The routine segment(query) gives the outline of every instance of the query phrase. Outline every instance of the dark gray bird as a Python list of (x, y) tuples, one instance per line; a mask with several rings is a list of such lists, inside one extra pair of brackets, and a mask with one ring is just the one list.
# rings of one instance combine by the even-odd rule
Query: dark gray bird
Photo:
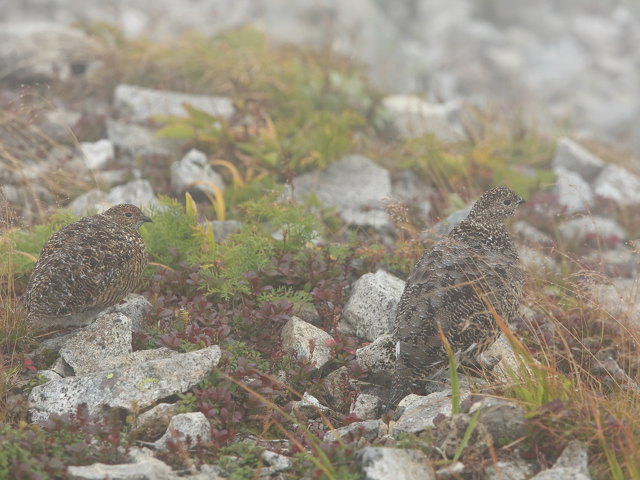
[(83, 314), (90, 315), (117, 303), (136, 287), (147, 264), (147, 256), (143, 239), (138, 230), (143, 223), (152, 221), (138, 207), (128, 204), (119, 204), (101, 214), (85, 217), (64, 227), (50, 237), (44, 246), (29, 280), (25, 296), (28, 322), (36, 327), (66, 326), (76, 324), (78, 319), (84, 319)]
[(423, 254), (408, 278), (398, 307), (393, 337), (396, 348), (396, 362), (388, 406), (392, 408), (409, 393), (423, 393), (425, 384), (432, 375), (448, 364), (448, 356), (439, 335), (440, 328), (451, 346), (459, 362), (472, 359), (498, 339), (500, 331), (491, 311), (492, 307), (507, 323), (513, 319), (519, 307), (523, 284), (523, 274), (514, 244), (505, 226), (505, 218), (514, 215), (518, 205), (525, 201), (503, 185), (487, 191), (474, 204), (467, 218), (454, 227), (443, 239)]

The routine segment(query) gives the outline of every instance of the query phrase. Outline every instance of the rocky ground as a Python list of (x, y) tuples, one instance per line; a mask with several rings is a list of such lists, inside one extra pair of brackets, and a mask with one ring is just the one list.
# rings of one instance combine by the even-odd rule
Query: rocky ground
[[(0, 474), (8, 478), (259, 478), (463, 478), (498, 479), (637, 478), (638, 307), (637, 294), (640, 183), (636, 158), (600, 142), (580, 139), (575, 130), (541, 134), (529, 125), (461, 101), (435, 105), (415, 96), (383, 93), (343, 57), (274, 46), (251, 28), (229, 33), (212, 42), (194, 37), (162, 44), (128, 40), (115, 31), (94, 25), (86, 28), (59, 27), (44, 37), (22, 31), (21, 55), (0, 57), (1, 65), (13, 65), (1, 87), (0, 174), (3, 206), (2, 321), (1, 441)], [(445, 372), (420, 395), (409, 395), (388, 415), (379, 410), (386, 398), (393, 348), (388, 340), (405, 277), (422, 251), (467, 214), (469, 205), (485, 187), (504, 182), (528, 199), (512, 227), (528, 277), (521, 317), (485, 355), (483, 371)], [(50, 232), (76, 217), (125, 201), (150, 210), (155, 222), (143, 229), (152, 262), (140, 289), (83, 329), (34, 339), (25, 331), (18, 302), (34, 259)], [(619, 6), (618, 21), (633, 21)], [(72, 215), (53, 214), (64, 206)]]

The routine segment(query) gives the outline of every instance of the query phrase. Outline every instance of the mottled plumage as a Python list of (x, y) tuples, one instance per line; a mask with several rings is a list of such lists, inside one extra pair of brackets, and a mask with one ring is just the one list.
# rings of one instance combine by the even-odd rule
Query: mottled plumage
[(147, 264), (147, 257), (143, 239), (137, 230), (143, 223), (152, 221), (134, 205), (122, 204), (113, 207), (101, 214), (83, 218), (64, 227), (50, 237), (44, 246), (30, 278), (25, 296), (28, 322), (39, 326), (64, 325), (66, 319), (73, 323), (72, 318), (86, 312), (96, 312), (117, 303), (136, 287)]
[(497, 187), (484, 193), (473, 206), (468, 216), (438, 243), (424, 253), (407, 280), (398, 308), (393, 336), (396, 347), (396, 363), (388, 406), (393, 407), (410, 392), (421, 393), (428, 378), (448, 363), (448, 357), (438, 333), (440, 327), (460, 361), (472, 359), (492, 344), (501, 333), (494, 319), (491, 308), (507, 322), (513, 319), (519, 307), (523, 283), (523, 275), (513, 242), (505, 227), (505, 217), (514, 215), (518, 205), (525, 201), (506, 187)]

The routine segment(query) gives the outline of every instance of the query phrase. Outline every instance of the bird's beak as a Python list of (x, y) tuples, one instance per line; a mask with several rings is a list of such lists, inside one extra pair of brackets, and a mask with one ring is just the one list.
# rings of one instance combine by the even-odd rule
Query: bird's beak
[(151, 218), (147, 216), (144, 216), (141, 218), (142, 222), (152, 222), (152, 219)]
[(524, 203), (526, 203), (525, 199), (524, 199), (521, 197), (519, 197), (519, 200), (517, 202), (518, 205), (520, 205)]

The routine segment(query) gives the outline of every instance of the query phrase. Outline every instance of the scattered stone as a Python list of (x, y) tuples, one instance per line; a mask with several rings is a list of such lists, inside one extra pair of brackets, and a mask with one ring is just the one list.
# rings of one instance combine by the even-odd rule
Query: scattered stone
[[(436, 439), (434, 444), (441, 455), (447, 458), (453, 458), (459, 447), (461, 442), (468, 430), (472, 418), (472, 414), (460, 413), (440, 419), (436, 426)], [(484, 424), (478, 422), (471, 433), (466, 449), (473, 449), (476, 458), (485, 454), (489, 447), (492, 441)]]
[(182, 159), (173, 163), (171, 167), (171, 185), (173, 190), (177, 195), (181, 196), (187, 191), (194, 195), (202, 195), (206, 193), (214, 195), (215, 191), (213, 184), (220, 192), (224, 191), (225, 185), (222, 178), (209, 164), (206, 154), (196, 149), (191, 149)]
[(291, 404), (292, 410), (307, 418), (317, 418), (330, 412), (329, 409), (320, 403), (318, 399), (306, 392), (303, 395), (302, 400), (293, 402)]
[(383, 105), (392, 118), (393, 123), (402, 137), (407, 138), (419, 137), (431, 133), (441, 140), (448, 142), (458, 141), (466, 138), (463, 126), (455, 122), (454, 118), (459, 113), (460, 105), (457, 101), (439, 105), (429, 103), (414, 95), (392, 95), (383, 99)]
[(302, 320), (293, 315), (290, 320), (284, 325), (281, 334), (283, 349), (288, 352), (294, 354), (297, 359), (307, 360), (318, 369), (325, 365), (331, 358), (331, 351), (329, 347), (332, 337), (322, 330)]
[(92, 324), (82, 329), (74, 336), (68, 340), (60, 350), (60, 355), (67, 364), (72, 367), (76, 375), (81, 375), (102, 370), (106, 359), (126, 354), (132, 352), (132, 329), (131, 320), (123, 314), (114, 313), (112, 314), (102, 315)]
[(380, 435), (381, 422), (376, 419), (359, 422), (354, 422), (326, 433), (323, 439), (326, 442), (341, 440), (346, 441), (362, 437), (369, 441), (375, 440)]
[(30, 414), (33, 422), (43, 422), (53, 413), (61, 414), (75, 412), (78, 406), (84, 402), (87, 406), (90, 414), (98, 414), (114, 407), (127, 409), (131, 407), (132, 402), (136, 402), (139, 408), (144, 408), (167, 396), (186, 391), (207, 376), (220, 360), (221, 352), (219, 346), (212, 346), (198, 351), (175, 355), (169, 358), (144, 362), (113, 370), (102, 371), (81, 376), (64, 378), (58, 381), (52, 381), (34, 388), (29, 396)]
[(515, 457), (506, 461), (500, 460), (494, 465), (488, 467), (485, 472), (486, 476), (486, 480), (528, 480), (533, 476), (534, 472), (533, 466), (519, 457)]
[(121, 84), (116, 87), (114, 94), (114, 104), (119, 114), (136, 121), (141, 121), (149, 119), (157, 115), (189, 117), (188, 112), (184, 107), (184, 103), (212, 115), (228, 119), (235, 111), (231, 99), (224, 97), (201, 95), (169, 91), (155, 90), (131, 85)]
[(591, 478), (588, 469), (588, 455), (587, 451), (583, 445), (576, 441), (571, 441), (567, 446), (552, 468), (542, 471), (530, 479), (533, 480), (590, 480)]
[(356, 350), (356, 359), (359, 365), (367, 370), (373, 379), (380, 383), (384, 384), (390, 382), (390, 380), (395, 368), (395, 344), (391, 334), (386, 334), (379, 337), (372, 343)]
[(346, 403), (350, 397), (351, 392), (353, 388), (351, 384), (351, 380), (348, 367), (343, 366), (329, 373), (323, 380), (323, 384), (325, 387), (332, 405), (341, 405)]
[(618, 165), (612, 164), (608, 164), (602, 171), (595, 180), (594, 186), (594, 190), (597, 196), (613, 201), (618, 205), (625, 206), (636, 205), (640, 204), (640, 176), (637, 175)]
[(338, 329), (344, 333), (352, 333), (359, 337), (372, 341), (376, 340), (381, 335), (390, 333), (394, 330), (396, 309), (404, 288), (404, 282), (398, 278), (382, 270), (378, 270), (375, 274), (369, 273), (362, 276), (354, 283), (352, 293), (343, 310), (341, 322)]
[(315, 193), (325, 207), (335, 207), (345, 222), (349, 224), (380, 229), (390, 228), (390, 220), (383, 206), (382, 200), (391, 195), (391, 181), (389, 172), (365, 157), (358, 155), (349, 155), (333, 163), (324, 170), (307, 173), (294, 178), (295, 196), (297, 200), (303, 200), (307, 195)]
[(132, 180), (126, 184), (115, 187), (111, 190), (107, 196), (107, 202), (114, 205), (125, 203), (136, 205), (140, 208), (151, 207), (156, 206), (158, 203), (151, 185), (147, 180), (140, 179), (138, 180)]
[(436, 476), (438, 480), (447, 480), (449, 479), (453, 480), (457, 480), (462, 477), (465, 470), (465, 466), (462, 462), (458, 461), (451, 464), (436, 471)]
[(513, 382), (513, 375), (518, 375), (522, 366), (522, 362), (520, 362), (503, 332), (500, 337), (486, 350), (482, 354), (480, 358), (482, 363), (490, 365), (491, 375), (501, 382), (508, 383)]
[(135, 293), (130, 293), (119, 303), (103, 311), (101, 315), (112, 313), (120, 313), (131, 319), (132, 329), (135, 332), (143, 332), (146, 315), (151, 311), (152, 307), (151, 303), (143, 296)]
[[(451, 388), (447, 389), (424, 396), (411, 394), (404, 398), (397, 406), (398, 410), (404, 409), (401, 416), (391, 428), (391, 435), (395, 438), (404, 433), (415, 434), (435, 426), (434, 419), (441, 415), (450, 416), (452, 411)], [(463, 402), (470, 394), (468, 386), (461, 384), (461, 390), (460, 401)]]
[(377, 418), (382, 403), (380, 398), (374, 395), (364, 393), (360, 393), (350, 408), (350, 414), (354, 415), (361, 420), (369, 420)]
[(550, 236), (527, 223), (527, 222), (520, 220), (513, 223), (512, 228), (514, 234), (518, 236), (522, 240), (530, 244), (548, 246), (546, 245), (551, 245), (555, 242)]
[(386, 447), (366, 447), (358, 452), (358, 457), (362, 468), (364, 480), (388, 480), (392, 478), (407, 480), (435, 480), (436, 476), (425, 454), (417, 450), (409, 449), (401, 449)]
[(558, 166), (553, 169), (556, 175), (556, 183), (554, 189), (557, 196), (558, 203), (563, 207), (567, 213), (572, 213), (584, 211), (588, 211), (594, 204), (594, 199), (591, 187), (578, 173), (568, 170), (563, 167)]
[(238, 232), (242, 229), (243, 225), (240, 221), (236, 220), (214, 220), (209, 222), (213, 230), (215, 241), (220, 242), (227, 238), (230, 235)]
[(193, 448), (199, 441), (205, 443), (210, 440), (211, 425), (205, 415), (201, 412), (190, 412), (192, 413), (177, 414), (171, 418), (167, 431), (161, 438), (154, 443), (155, 449), (163, 449), (167, 447), (167, 442), (180, 440)]
[(554, 170), (558, 167), (577, 173), (583, 178), (587, 180), (593, 180), (598, 175), (605, 165), (604, 161), (577, 143), (566, 137), (562, 137), (558, 141), (555, 154), (552, 163)]
[(80, 148), (86, 167), (92, 170), (98, 170), (102, 169), (111, 161), (115, 158), (115, 151), (113, 143), (107, 139), (103, 139), (96, 142), (83, 142), (80, 144)]
[(3, 79), (11, 79), (21, 82), (30, 83), (56, 81), (63, 81), (82, 74), (92, 67), (96, 66), (101, 48), (100, 43), (82, 31), (78, 29), (47, 21), (33, 22), (18, 21), (20, 22), (3, 22), (0, 26), (0, 71)]
[(180, 142), (171, 141), (166, 139), (162, 139), (156, 136), (153, 130), (145, 127), (118, 121), (107, 119), (106, 124), (107, 136), (112, 142), (115, 147), (135, 157), (156, 156), (167, 156), (171, 155), (173, 150), (177, 150), (180, 146)]
[(520, 406), (514, 403), (499, 399), (490, 397), (486, 397), (472, 406), (469, 413), (474, 413), (477, 409), (481, 410), (479, 420), (486, 428), (488, 432), (492, 437), (494, 446), (502, 446), (522, 437), (526, 436), (525, 428), (526, 422), (524, 409)]
[(78, 217), (84, 217), (105, 209), (104, 207), (108, 205), (107, 194), (98, 189), (92, 189), (75, 198), (68, 206), (72, 214)]
[(161, 461), (151, 456), (149, 456), (136, 463), (122, 464), (110, 464), (96, 463), (86, 466), (68, 466), (68, 478), (72, 480), (103, 480), (107, 479), (114, 480), (168, 480), (176, 477), (176, 473), (167, 465)]
[(145, 440), (149, 440), (157, 438), (165, 432), (169, 425), (171, 418), (174, 414), (176, 409), (176, 404), (161, 403), (142, 413), (136, 418), (135, 427), (137, 438)]
[(541, 276), (550, 273), (558, 273), (559, 268), (555, 261), (538, 249), (522, 245), (517, 248), (520, 261), (524, 269), (530, 273), (533, 273)]
[(42, 130), (48, 135), (57, 139), (62, 139), (69, 138), (82, 117), (81, 113), (76, 111), (70, 110), (61, 106), (57, 106), (54, 110), (50, 110), (43, 113), (41, 125)]
[(613, 219), (599, 216), (583, 216), (562, 222), (558, 226), (558, 234), (564, 241), (581, 243), (591, 239), (599, 238), (604, 247), (612, 247), (627, 239), (627, 235), (623, 228)]
[(272, 451), (266, 450), (262, 452), (262, 457), (265, 462), (277, 472), (286, 471), (291, 469), (292, 463), (290, 458)]

